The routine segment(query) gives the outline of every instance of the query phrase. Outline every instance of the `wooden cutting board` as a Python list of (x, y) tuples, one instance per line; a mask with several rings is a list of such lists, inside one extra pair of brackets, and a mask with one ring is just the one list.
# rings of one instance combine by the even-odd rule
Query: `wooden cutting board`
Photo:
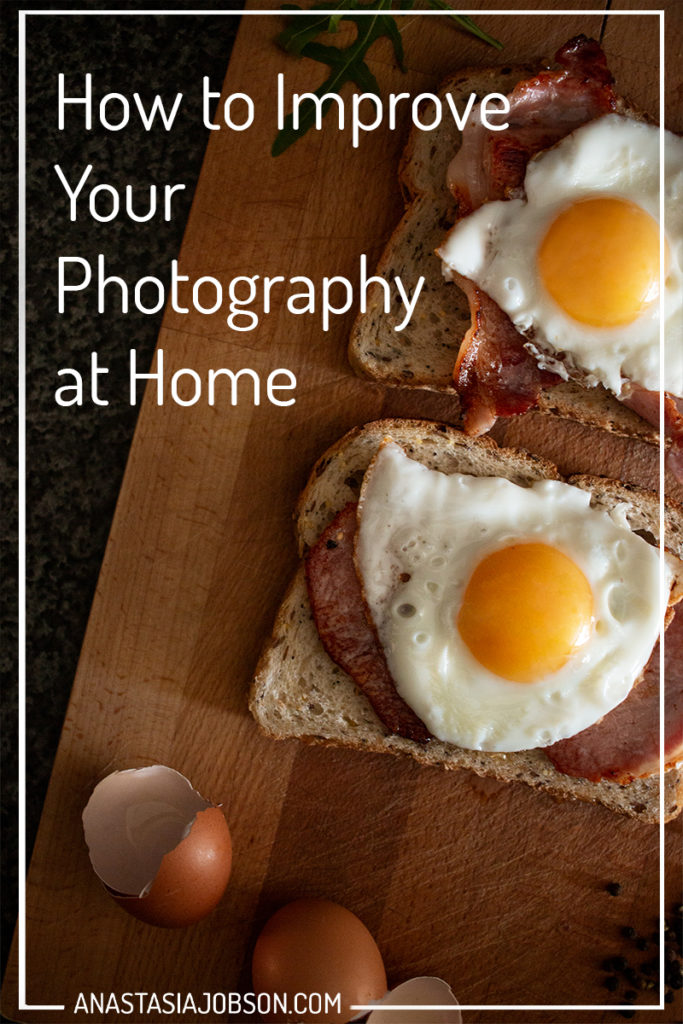
[[(422, 972), (446, 978), (463, 1005), (606, 1004), (601, 963), (607, 955), (632, 952), (619, 929), (629, 924), (649, 936), (658, 914), (658, 830), (586, 805), (561, 804), (526, 788), (418, 767), (412, 761), (266, 740), (246, 711), (247, 690), (259, 652), (296, 561), (291, 519), (295, 499), (316, 457), (349, 427), (383, 415), (453, 418), (451, 400), (427, 393), (390, 392), (352, 376), (344, 351), (353, 313), (337, 318), (326, 334), (315, 317), (293, 317), (280, 305), (251, 333), (230, 333), (222, 316), (166, 314), (160, 338), (167, 374), (190, 366), (204, 379), (210, 367), (253, 368), (263, 378), (284, 366), (297, 374), (296, 404), (286, 408), (250, 402), (247, 389), (235, 408), (223, 401), (182, 407), (147, 394), (140, 414), (33, 856), (28, 883), (27, 999), (30, 1004), (65, 1004), (63, 1013), (16, 1010), (16, 948), (5, 980), (4, 1013), (19, 1021), (71, 1021), (78, 993), (246, 991), (250, 988), (249, 962), (255, 936), (274, 908), (302, 894), (329, 897), (356, 911), (377, 938), (392, 985)], [(407, 127), (368, 134), (358, 151), (329, 123), (275, 160), (270, 157), (277, 71), (284, 70), (290, 91), (312, 87), (313, 65), (288, 59), (272, 45), (278, 22), (260, 15), (244, 18), (227, 74), (224, 93), (248, 92), (258, 115), (250, 131), (212, 132), (181, 254), (182, 273), (228, 279), (238, 274), (343, 275), (355, 280), (361, 252), (373, 263), (403, 209), (395, 174)], [(205, 796), (224, 803), (234, 842), (234, 871), (226, 897), (211, 917), (187, 931), (161, 931), (133, 921), (109, 901), (89, 867), (79, 816), (94, 784), (110, 770), (156, 762), (179, 768)], [(386, 92), (434, 90), (444, 74), (464, 65), (537, 59), (580, 31), (601, 35), (620, 88), (637, 104), (657, 113), (657, 18), (577, 13), (568, 16), (482, 16), (481, 24), (506, 43), (502, 57), (437, 20), (410, 15), (401, 21), (409, 70), (400, 74), (384, 41), (373, 51), (372, 68)], [(572, 424), (552, 424), (535, 414), (500, 428), (501, 437), (555, 458), (564, 471), (598, 471), (656, 485), (656, 459), (640, 447)], [(668, 125), (683, 128), (672, 80), (681, 67), (681, 11), (673, 0), (667, 7)], [(666, 827), (668, 906), (679, 899), (681, 821)], [(618, 1021), (613, 1012), (567, 1013), (550, 1009), (533, 1015), (537, 1021)], [(524, 1020), (524, 1014), (473, 1009), (465, 1021)], [(681, 1003), (657, 1016), (659, 1021), (679, 1020)], [(609, 881), (622, 883), (618, 898), (605, 892)], [(573, 4), (600, 11), (609, 3)]]

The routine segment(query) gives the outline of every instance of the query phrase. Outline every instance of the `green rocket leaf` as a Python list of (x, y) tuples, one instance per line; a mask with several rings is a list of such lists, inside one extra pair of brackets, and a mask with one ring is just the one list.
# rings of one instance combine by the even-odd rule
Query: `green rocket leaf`
[(448, 12), (449, 18), (455, 22), (459, 27), (476, 37), (497, 49), (501, 50), (504, 46), (501, 42), (495, 39), (479, 27), (470, 16), (456, 14), (447, 0), (428, 0), (429, 6), (433, 9)]
[[(314, 95), (320, 99), (327, 95), (338, 93), (347, 82), (351, 82), (363, 91), (380, 95), (378, 84), (365, 60), (368, 50), (379, 38), (386, 37), (391, 41), (398, 65), (405, 73), (403, 42), (395, 17), (390, 13), (393, 0), (375, 0), (367, 5), (355, 0), (341, 0), (337, 4), (338, 11), (349, 11), (348, 15), (340, 13), (333, 15), (318, 13), (321, 8), (312, 7), (304, 14), (293, 18), (277, 38), (277, 44), (294, 56), (307, 57), (329, 67), (329, 76), (315, 91)], [(318, 104), (312, 99), (306, 99), (299, 105), (297, 128), (292, 113), (286, 117), (283, 128), (278, 132), (271, 150), (273, 156), (280, 155), (317, 123)], [(481, 30), (470, 17), (452, 12), (447, 0), (426, 0), (432, 8), (450, 12), (450, 18), (461, 28), (490, 45), (501, 48), (502, 44)], [(345, 47), (328, 46), (316, 41), (318, 36), (324, 33), (335, 33), (341, 21), (351, 21), (357, 25), (356, 39)], [(322, 102), (321, 112), (324, 117), (334, 101), (330, 99)], [(415, 0), (404, 0), (398, 5), (403, 9), (412, 9)], [(287, 4), (282, 10), (304, 10), (297, 5)]]
[[(352, 82), (364, 91), (379, 94), (379, 88), (375, 78), (364, 59), (368, 49), (381, 37), (386, 36), (391, 40), (400, 69), (405, 71), (402, 39), (394, 18), (382, 12), (390, 7), (391, 0), (377, 0), (377, 2), (366, 5), (355, 4), (354, 11), (377, 11), (373, 16), (358, 16), (350, 13), (341, 19), (355, 22), (358, 30), (356, 39), (346, 47), (327, 46), (308, 39), (298, 53), (329, 66), (330, 75), (314, 93), (320, 98), (327, 94), (338, 93), (346, 82)], [(294, 120), (291, 114), (286, 117), (284, 127), (278, 132), (271, 151), (273, 156), (279, 155), (303, 135), (316, 123), (317, 105), (313, 100), (304, 100), (299, 107), (298, 127), (294, 128)], [(322, 113), (327, 113), (332, 101), (323, 102)]]
[[(313, 13), (293, 18), (289, 25), (281, 32), (276, 41), (279, 46), (286, 51), (295, 55), (300, 56), (304, 47), (318, 35), (325, 32), (335, 32), (342, 15), (338, 14), (332, 16)], [(335, 6), (341, 11), (354, 6), (354, 0), (340, 0)], [(284, 4), (282, 10), (303, 10), (297, 4)], [(315, 7), (310, 9), (315, 12)]]

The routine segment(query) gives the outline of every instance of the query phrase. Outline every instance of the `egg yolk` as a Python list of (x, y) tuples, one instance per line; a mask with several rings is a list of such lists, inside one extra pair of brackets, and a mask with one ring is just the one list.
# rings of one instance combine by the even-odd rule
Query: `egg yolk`
[(627, 200), (611, 197), (582, 199), (563, 211), (551, 225), (538, 251), (538, 268), (542, 282), (554, 300), (570, 317), (584, 324), (600, 327), (614, 327), (632, 322), (659, 295), (659, 229), (655, 220), (639, 206)]
[(540, 543), (520, 543), (493, 552), (479, 563), (467, 585), (456, 623), (464, 642), (480, 664), (497, 675), (517, 683), (533, 683), (560, 669), (576, 649), (587, 640), (593, 620), (593, 594), (587, 578), (571, 559), (553, 547)]

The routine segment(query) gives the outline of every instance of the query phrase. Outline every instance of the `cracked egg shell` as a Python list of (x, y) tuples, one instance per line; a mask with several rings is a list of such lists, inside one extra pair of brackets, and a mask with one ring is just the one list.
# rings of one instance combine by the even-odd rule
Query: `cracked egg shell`
[(443, 980), (430, 976), (420, 976), (404, 982), (393, 989), (378, 1002), (378, 1007), (369, 1014), (365, 1024), (409, 1024), (406, 1014), (410, 1011), (410, 1024), (462, 1024), (462, 1015), (457, 1001), (449, 985)]
[[(323, 899), (303, 898), (281, 907), (268, 921), (259, 935), (252, 955), (252, 981), (255, 992), (286, 997), (291, 1003), (298, 993), (340, 995), (340, 1006), (325, 1006), (327, 1024), (347, 1024), (358, 1012), (350, 1008), (356, 1004), (367, 1004), (379, 1000), (387, 991), (386, 974), (381, 954), (370, 932), (357, 916), (339, 904)], [(312, 1001), (309, 1013), (297, 1014), (297, 1020), (302, 1022), (322, 1020)], [(263, 1021), (280, 1021), (282, 1016), (273, 1000), (273, 1015), (263, 1015)]]
[(223, 895), (230, 875), (232, 856), (230, 833), (221, 808), (204, 799), (181, 773), (165, 766), (154, 766), (111, 773), (96, 786), (83, 813), (83, 828), (92, 866), (112, 898), (129, 913), (147, 923), (163, 927), (183, 927), (197, 922), (213, 910)]

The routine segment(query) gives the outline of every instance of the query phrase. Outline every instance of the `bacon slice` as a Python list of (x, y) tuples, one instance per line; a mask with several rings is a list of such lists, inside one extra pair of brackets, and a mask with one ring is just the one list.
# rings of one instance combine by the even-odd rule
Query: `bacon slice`
[(454, 372), (454, 377), (463, 409), (465, 431), (472, 436), (478, 436), (490, 430), (498, 416), (508, 416), (522, 413), (535, 406), (541, 388), (558, 382), (560, 378), (556, 374), (541, 369), (535, 359), (523, 346), (523, 340), (508, 316), (489, 296), (469, 280), (458, 275), (458, 282), (467, 295), (473, 322), (462, 342)]
[[(306, 565), (306, 579), (315, 621), (322, 643), (330, 657), (353, 678), (389, 731), (420, 743), (428, 742), (431, 737), (425, 726), (397, 692), (375, 633), (368, 621), (353, 558), (357, 505), (350, 502), (330, 524), (310, 551)], [(624, 784), (658, 770), (659, 746), (659, 669), (660, 647), (657, 643), (640, 681), (621, 704), (600, 721), (577, 735), (544, 748), (546, 753), (559, 772), (593, 781), (608, 779)], [(683, 756), (683, 605), (683, 601), (672, 610), (672, 619), (666, 633), (666, 697), (665, 756), (667, 765)]]
[[(625, 700), (599, 722), (580, 733), (545, 748), (546, 753), (555, 767), (564, 774), (596, 782), (606, 778), (622, 784), (659, 770), (659, 692), (660, 646), (658, 642), (646, 667), (643, 679), (631, 691)], [(679, 604), (665, 633), (665, 692), (666, 710), (664, 756), (667, 767), (683, 756), (683, 605)]]
[[(463, 133), (462, 145), (448, 168), (448, 185), (458, 201), (460, 218), (484, 203), (523, 195), (523, 183), (529, 159), (587, 122), (617, 108), (612, 77), (598, 43), (580, 35), (563, 46), (555, 55), (561, 71), (544, 71), (518, 84), (509, 96), (511, 112), (503, 116), (510, 126), (500, 133), (487, 129), (477, 117), (470, 120)], [(535, 359), (524, 347), (525, 339), (488, 295), (456, 273), (453, 277), (467, 295), (472, 323), (462, 342), (454, 370), (454, 383), (462, 402), (465, 431), (474, 436), (491, 429), (497, 417), (524, 412), (536, 405), (541, 389), (559, 382), (561, 377), (538, 368)], [(666, 393), (664, 403), (666, 436), (672, 441), (666, 460), (675, 478), (683, 482), (683, 400)], [(630, 394), (621, 400), (653, 426), (659, 425), (659, 394), (632, 384)]]
[(306, 564), (306, 578), (310, 602), (320, 638), (326, 651), (333, 661), (349, 674), (368, 699), (379, 717), (389, 731), (420, 743), (426, 743), (431, 737), (425, 726), (397, 692), (382, 650), (374, 632), (366, 617), (360, 583), (357, 576), (353, 556), (356, 525), (356, 503), (349, 503), (323, 532), (309, 553)]
[[(460, 218), (486, 202), (521, 195), (528, 160), (587, 122), (616, 108), (617, 99), (612, 86), (613, 80), (599, 43), (580, 35), (564, 45), (554, 57), (562, 70), (546, 70), (518, 84), (509, 96), (510, 111), (504, 118), (510, 126), (502, 132), (489, 131), (477, 117), (470, 120), (463, 133), (461, 147), (448, 168), (448, 186), (458, 200)], [(540, 370), (535, 359), (524, 347), (525, 340), (509, 319), (481, 289), (457, 275), (456, 280), (467, 294), (473, 324), (462, 341), (454, 373), (454, 382), (462, 403), (465, 431), (476, 436), (491, 428), (497, 416), (524, 412), (536, 405), (541, 388), (559, 382), (559, 376)]]
[[(683, 481), (683, 400), (665, 392), (664, 399), (664, 419), (665, 435), (671, 439), (672, 444), (667, 456), (667, 463), (676, 479)], [(622, 399), (623, 403), (652, 425), (658, 427), (660, 420), (660, 392), (649, 391), (633, 383), (629, 396)]]
[(532, 156), (554, 144), (580, 126), (616, 108), (617, 99), (612, 86), (613, 78), (607, 67), (605, 56), (597, 42), (580, 34), (557, 51), (555, 58), (562, 70), (545, 70), (517, 85), (509, 95), (510, 112), (499, 117), (510, 126), (502, 132), (490, 131), (477, 116), (470, 118), (463, 132), (461, 147), (449, 166), (447, 177), (448, 186), (460, 203), (459, 217), (473, 211), (487, 201), (509, 198), (522, 188), (528, 161)]

